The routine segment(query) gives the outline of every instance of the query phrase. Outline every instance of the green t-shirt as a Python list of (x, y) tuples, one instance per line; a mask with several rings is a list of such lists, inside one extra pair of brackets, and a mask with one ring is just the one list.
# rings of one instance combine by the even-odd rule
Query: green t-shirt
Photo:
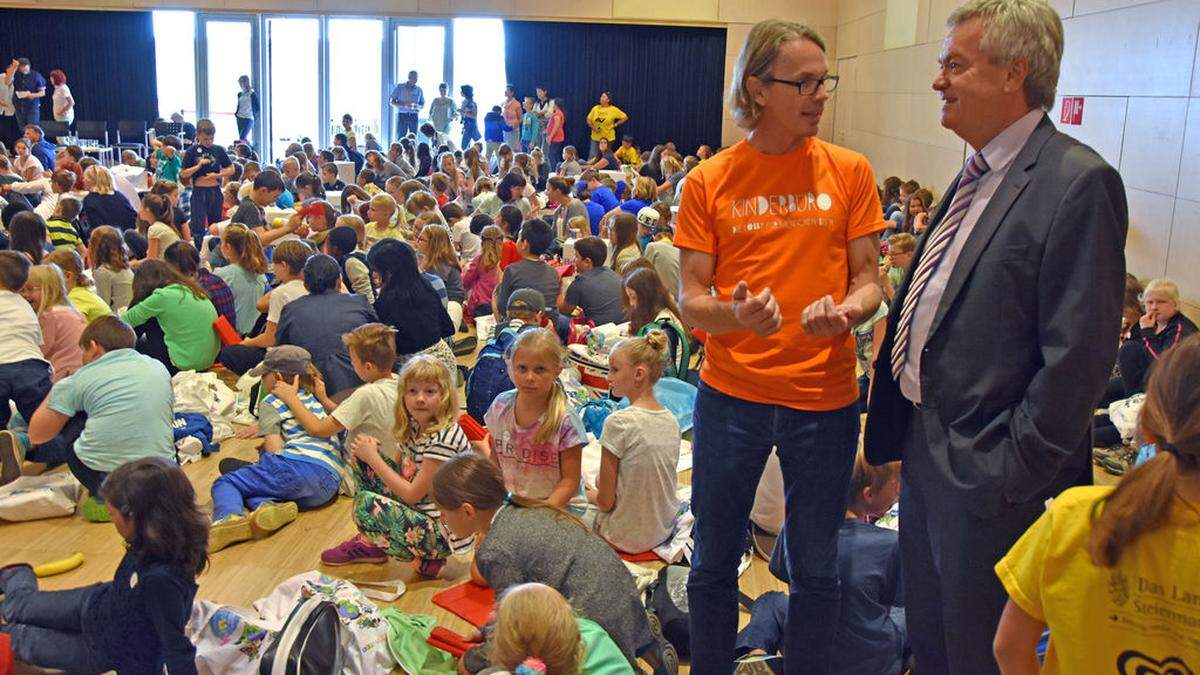
[(82, 463), (95, 470), (108, 473), (127, 461), (144, 457), (174, 458), (173, 429), (173, 393), (170, 376), (162, 364), (131, 349), (119, 349), (107, 353), (54, 384), (50, 392), (48, 408), (68, 417), (84, 412), (87, 416), (85, 426), (73, 447)]
[(157, 289), (146, 299), (128, 308), (123, 314), (123, 318), (132, 326), (137, 327), (151, 319), (156, 319), (162, 329), (170, 358), (175, 367), (180, 370), (206, 370), (212, 365), (217, 355), (220, 345), (213, 326), (218, 314), (208, 298), (197, 298), (190, 289), (180, 284), (171, 285)]
[(899, 290), (901, 284), (906, 271), (905, 269), (898, 267), (890, 267), (887, 273), (889, 280), (894, 290)]
[(583, 675), (625, 675), (631, 672), (628, 660), (624, 656), (619, 648), (602, 627), (590, 620), (578, 616), (576, 620), (586, 647), (583, 665), (581, 670)]

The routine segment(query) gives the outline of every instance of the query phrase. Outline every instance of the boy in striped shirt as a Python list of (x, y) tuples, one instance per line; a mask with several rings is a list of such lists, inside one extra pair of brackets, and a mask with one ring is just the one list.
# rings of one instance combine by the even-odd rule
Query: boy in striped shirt
[[(270, 393), (259, 404), (259, 428), (264, 440), (263, 451), (258, 462), (221, 476), (212, 485), (213, 513), (214, 523), (210, 531), (209, 550), (215, 552), (236, 543), (270, 534), (295, 520), (299, 511), (321, 507), (336, 498), (345, 473), (342, 445), (336, 438), (322, 438), (308, 433), (282, 399)], [(323, 385), (307, 350), (292, 345), (269, 348), (261, 365), (249, 372), (262, 378), (263, 390), (270, 391), (280, 379), (295, 384), (302, 406), (318, 418), (326, 417), (326, 412), (320, 400), (326, 398)], [(244, 507), (251, 510), (249, 517), (244, 516)]]
[(81, 201), (76, 197), (64, 193), (59, 198), (54, 214), (46, 221), (48, 237), (55, 250), (71, 249), (76, 250), (86, 261), (87, 253), (78, 229), (78, 217), (82, 209)]

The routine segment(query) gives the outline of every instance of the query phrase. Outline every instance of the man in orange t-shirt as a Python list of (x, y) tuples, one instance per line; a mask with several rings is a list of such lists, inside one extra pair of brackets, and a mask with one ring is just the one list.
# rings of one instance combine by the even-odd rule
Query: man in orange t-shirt
[(838, 78), (829, 76), (823, 41), (812, 29), (790, 22), (769, 19), (753, 27), (739, 60), (731, 103), (740, 125), (750, 130), (747, 139), (698, 166), (686, 179), (674, 242), (681, 250), (681, 309), (687, 322), (710, 333), (695, 414), (693, 493), (695, 551), (688, 586), (693, 674), (731, 672), (737, 623), (736, 575), (756, 486), (772, 447), (777, 448), (785, 481), (787, 520), (777, 546), (784, 546), (791, 588), (786, 643), (788, 672), (829, 672), (838, 620), (837, 535), (845, 512), (859, 429), (852, 327), (875, 313), (883, 296), (878, 279), (879, 234), (885, 227), (872, 170), (862, 155), (816, 139), (820, 117)]

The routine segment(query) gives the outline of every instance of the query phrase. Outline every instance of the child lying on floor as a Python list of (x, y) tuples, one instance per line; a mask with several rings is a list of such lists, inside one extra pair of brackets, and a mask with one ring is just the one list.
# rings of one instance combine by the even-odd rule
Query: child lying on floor
[[(336, 497), (345, 468), (341, 444), (337, 440), (316, 437), (306, 431), (284, 401), (270, 393), (259, 404), (259, 428), (264, 438), (264, 450), (258, 462), (219, 477), (212, 486), (213, 518), (209, 548), (213, 552), (252, 538), (269, 534), (295, 520), (299, 509), (309, 510), (325, 505)], [(298, 383), (298, 395), (305, 409), (322, 418), (326, 413), (317, 398), (325, 393), (317, 390), (316, 382), (319, 375), (311, 363), (311, 355), (304, 349), (290, 344), (269, 349), (261, 365), (249, 372), (262, 378), (263, 387), (270, 391), (282, 377)], [(245, 507), (252, 509), (248, 519), (242, 512)]]

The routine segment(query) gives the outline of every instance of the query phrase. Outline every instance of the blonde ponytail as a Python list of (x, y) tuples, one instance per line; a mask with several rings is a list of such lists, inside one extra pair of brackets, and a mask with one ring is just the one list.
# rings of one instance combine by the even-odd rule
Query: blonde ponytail
[(670, 350), (669, 338), (663, 330), (655, 328), (648, 331), (642, 336), (623, 339), (614, 346), (613, 353), (620, 349), (632, 365), (646, 367), (648, 379), (651, 384), (656, 382), (662, 377)]

